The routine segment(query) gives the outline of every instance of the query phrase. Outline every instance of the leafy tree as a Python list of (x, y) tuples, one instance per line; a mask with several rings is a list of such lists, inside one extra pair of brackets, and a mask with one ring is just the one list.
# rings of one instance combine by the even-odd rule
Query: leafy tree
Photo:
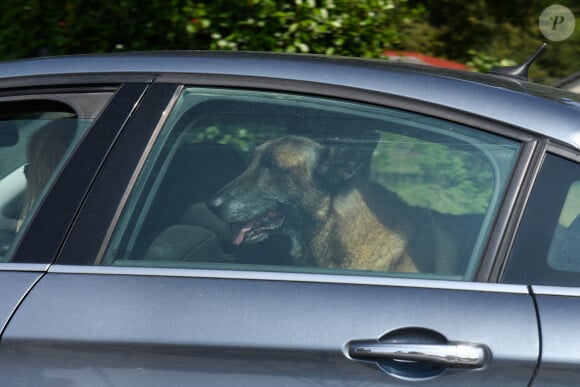
[(0, 16), (0, 58), (6, 59), (23, 57), (74, 53), (172, 49), (215, 49), (302, 52), (372, 57), (380, 57), (385, 48), (402, 46), (404, 33), (421, 12), (421, 6), (409, 7), (406, 0), (296, 0), (292, 1), (272, 0), (252, 0), (240, 2), (221, 0), (196, 1), (192, 0), (154, 0), (146, 3), (136, 0), (123, 0), (116, 2), (101, 0), (2, 0)]
[[(233, 5), (229, 2), (221, 0), (222, 5), (212, 2), (212, 6), (226, 11), (216, 15), (208, 12), (203, 12), (196, 20), (197, 24), (209, 29), (212, 38), (209, 49), (222, 49), (261, 50), (374, 57), (379, 57), (387, 47), (401, 47), (403, 33), (410, 22), (418, 16), (421, 8), (409, 9), (405, 1), (397, 0), (340, 1), (328, 0), (317, 1), (311, 0), (297, 0), (293, 2), (270, 0), (261, 0)], [(234, 14), (238, 17), (235, 23), (231, 21)], [(194, 27), (187, 31), (196, 32)]]
[[(1, 0), (0, 5), (0, 60), (34, 56), (117, 51), (204, 49), (274, 51), (372, 57), (381, 57), (385, 49), (404, 49), (447, 58), (470, 64), (479, 70), (486, 71), (494, 65), (521, 62), (544, 41), (537, 26), (537, 19), (542, 10), (551, 4), (551, 0), (516, 0), (509, 2), (501, 0), (475, 0), (468, 2), (460, 0), (249, 0), (236, 2), (229, 0), (120, 0), (114, 2), (110, 0)], [(532, 69), (532, 78), (548, 83), (578, 70), (580, 54), (580, 27), (570, 40), (551, 44)], [(578, 16), (580, 11), (577, 0), (563, 0), (558, 2), (568, 7)]]
[[(417, 27), (422, 33), (422, 51), (466, 63), (481, 71), (488, 71), (492, 67), (498, 65), (511, 65), (522, 62), (538, 48), (545, 39), (538, 28), (538, 19), (542, 11), (554, 2), (550, 0), (515, 0), (507, 2), (502, 0), (475, 0), (468, 2), (460, 0), (411, 0), (411, 6), (423, 6), (427, 11), (424, 15), (424, 25)], [(577, 71), (580, 67), (580, 35), (578, 27), (580, 23), (580, 8), (577, 0), (565, 0), (557, 2), (571, 9), (577, 17), (576, 33), (569, 39), (562, 42), (551, 42), (532, 68), (530, 74), (535, 81), (548, 83)]]

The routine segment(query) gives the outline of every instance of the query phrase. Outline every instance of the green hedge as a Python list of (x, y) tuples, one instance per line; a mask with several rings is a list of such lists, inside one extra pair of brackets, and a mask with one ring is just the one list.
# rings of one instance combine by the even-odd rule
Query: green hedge
[(48, 1), (44, 0), (2, 0), (0, 16), (0, 59), (6, 59), (44, 55), (115, 51), (215, 49), (300, 52), (371, 57), (380, 57), (384, 49), (401, 47), (405, 32), (421, 14), (421, 6), (410, 7), (405, 0), (296, 0), (292, 1), (260, 0), (236, 1), (214, 0), (195, 1), (191, 0), (121, 0), (117, 1), (87, 0)]

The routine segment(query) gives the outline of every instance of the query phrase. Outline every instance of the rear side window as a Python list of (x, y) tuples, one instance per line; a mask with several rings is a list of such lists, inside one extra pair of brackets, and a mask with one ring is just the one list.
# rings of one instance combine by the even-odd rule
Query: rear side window
[[(0, 102), (0, 261), (9, 261), (11, 250), (20, 235), (25, 231), (44, 195), (67, 158), (72, 148), (81, 137), (92, 121), (92, 116), (54, 99), (31, 99), (24, 101), (12, 101)], [(104, 96), (98, 96), (97, 100), (102, 108), (105, 101)]]
[(101, 262), (106, 265), (152, 266), (254, 270), (359, 273), (374, 275), (393, 275), (397, 273), (419, 277), (461, 279), (471, 279), (520, 148), (518, 142), (455, 123), (405, 111), (345, 101), (290, 94), (237, 90), (186, 88), (158, 136), (129, 196)]
[(513, 246), (510, 258), (503, 277), (503, 282), (563, 286), (580, 286), (580, 164), (553, 154), (547, 154), (540, 173), (536, 181)]

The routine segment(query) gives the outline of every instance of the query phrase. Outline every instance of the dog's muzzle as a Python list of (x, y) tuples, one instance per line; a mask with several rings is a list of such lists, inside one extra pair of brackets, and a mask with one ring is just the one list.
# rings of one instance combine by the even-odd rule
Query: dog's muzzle
[(236, 246), (260, 242), (268, 238), (268, 232), (278, 229), (284, 222), (284, 217), (279, 211), (272, 209), (256, 214), (257, 207), (249, 206), (243, 206), (234, 201), (229, 201), (218, 195), (208, 202), (209, 208), (219, 217), (230, 224), (232, 243)]
[(274, 230), (278, 228), (283, 224), (284, 219), (277, 211), (269, 211), (264, 215), (249, 221), (248, 222), (236, 223), (231, 224), (232, 236), (232, 243), (237, 246), (247, 243), (256, 243), (265, 240), (268, 236), (268, 231)]

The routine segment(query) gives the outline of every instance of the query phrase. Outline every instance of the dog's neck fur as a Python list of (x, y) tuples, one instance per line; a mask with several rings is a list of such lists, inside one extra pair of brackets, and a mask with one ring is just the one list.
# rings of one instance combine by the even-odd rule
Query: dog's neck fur
[[(416, 269), (406, 254), (406, 239), (401, 235), (401, 231), (396, 231), (390, 228), (369, 208), (368, 197), (360, 188), (353, 188), (339, 194), (321, 206), (312, 223), (299, 235), (291, 235), (293, 243), (292, 255), (303, 265), (313, 264), (319, 267), (348, 269), (381, 270), (416, 271)], [(385, 255), (379, 250), (390, 249), (390, 256), (395, 257), (388, 262), (377, 258)]]

